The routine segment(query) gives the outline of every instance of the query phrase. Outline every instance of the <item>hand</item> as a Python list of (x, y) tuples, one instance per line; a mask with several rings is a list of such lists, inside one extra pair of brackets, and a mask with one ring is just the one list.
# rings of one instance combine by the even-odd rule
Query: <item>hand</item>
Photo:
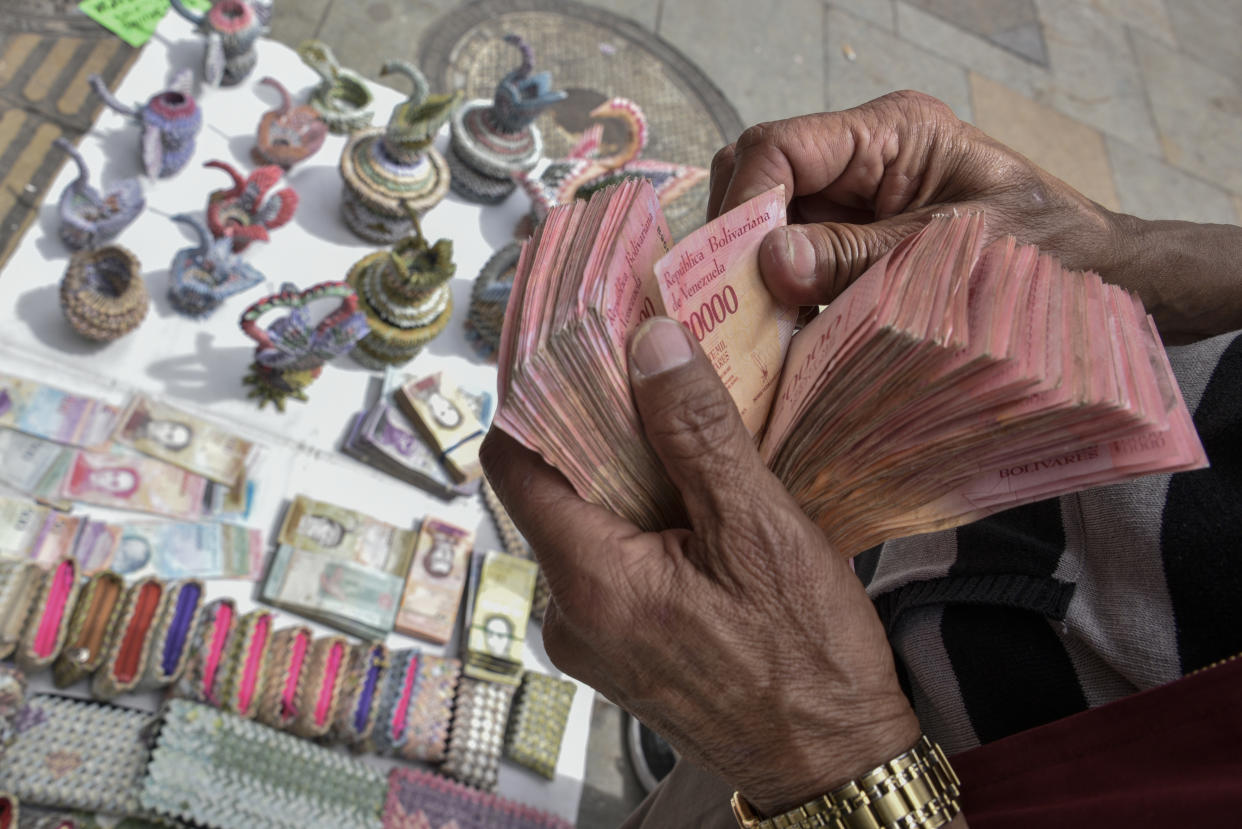
[(826, 304), (901, 239), (923, 226), (931, 214), (949, 209), (984, 209), (987, 219), (985, 242), (1007, 234), (1055, 255), (1070, 269), (1097, 271), (1105, 279), (1137, 292), (1169, 342), (1182, 342), (1242, 327), (1242, 278), (1234, 264), (1242, 254), (1242, 230), (1233, 226), (1144, 221), (1108, 210), (956, 116), (945, 104), (922, 93), (895, 92), (849, 110), (811, 115), (751, 127), (713, 159), (708, 214), (710, 219), (781, 183), (790, 197), (788, 228), (774, 230), (764, 239), (759, 264), (770, 291), (783, 302), (805, 306)]
[(542, 627), (546, 650), (556, 666), (599, 690), (662, 735), (685, 756), (731, 783), (759, 810), (770, 815), (795, 807), (900, 754), (916, 742), (921, 729), (899, 687), (884, 630), (857, 577), (762, 463), (730, 397), (704, 355), (674, 320), (654, 317), (634, 332), (630, 349), (631, 384), (646, 436), (684, 499), (689, 527), (648, 534), (604, 508), (583, 501), (560, 474), (504, 433), (492, 429), (481, 453), (488, 478), (545, 569), (552, 596)]

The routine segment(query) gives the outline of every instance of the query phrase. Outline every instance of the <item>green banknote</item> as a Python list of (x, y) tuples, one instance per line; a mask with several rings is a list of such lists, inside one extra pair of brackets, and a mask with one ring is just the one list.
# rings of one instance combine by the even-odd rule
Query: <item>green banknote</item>
[(350, 509), (298, 495), (287, 510), (278, 538), (279, 543), (339, 560), (345, 560), (398, 577), (403, 584), (412, 560), (417, 535), (413, 530), (403, 529)]
[(530, 616), (534, 586), (538, 570), (535, 562), (491, 550), (484, 557), (474, 601), (468, 637), (465, 673), (475, 678), (515, 685), (520, 682), (525, 635)]
[(383, 571), (363, 566), (355, 562), (295, 548), (281, 544), (273, 555), (262, 591), (264, 601), (364, 638), (382, 638), (392, 631), (402, 592), (403, 580)]

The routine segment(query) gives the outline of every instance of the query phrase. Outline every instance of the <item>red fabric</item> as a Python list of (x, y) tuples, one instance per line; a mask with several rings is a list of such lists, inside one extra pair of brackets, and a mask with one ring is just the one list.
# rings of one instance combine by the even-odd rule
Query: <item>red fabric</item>
[(951, 761), (962, 782), (962, 806), (971, 829), (1062, 826), (1120, 827), (1153, 826), (1235, 826), (1242, 820), (1242, 657), (1221, 666), (983, 746), (954, 756)]

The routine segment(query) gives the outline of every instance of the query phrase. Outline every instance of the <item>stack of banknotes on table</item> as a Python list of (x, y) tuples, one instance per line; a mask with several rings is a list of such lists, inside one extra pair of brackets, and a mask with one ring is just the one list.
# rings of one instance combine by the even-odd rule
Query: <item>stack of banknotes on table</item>
[(525, 635), (531, 614), (533, 593), (539, 568), (534, 561), (495, 551), (474, 553), (472, 560), (466, 595), (464, 649), (464, 673), (471, 678), (515, 686), (521, 683)]
[(497, 424), (562, 471), (584, 498), (610, 507), (648, 530), (684, 523), (679, 498), (642, 434), (627, 380), (626, 339), (645, 317), (665, 313), (686, 325), (728, 388), (765, 461), (842, 554), (855, 554), (881, 541), (959, 525), (1014, 505), (1145, 474), (1201, 468), (1207, 461), (1155, 328), (1137, 298), (1089, 273), (1067, 271), (1053, 258), (1005, 236), (984, 247), (984, 214), (939, 215), (876, 263), (794, 336), (795, 309), (777, 305), (758, 273), (757, 248), (767, 231), (784, 223), (784, 194), (779, 188), (739, 206), (669, 249), (667, 228), (649, 184), (628, 182), (554, 211), (523, 249), (501, 345)]

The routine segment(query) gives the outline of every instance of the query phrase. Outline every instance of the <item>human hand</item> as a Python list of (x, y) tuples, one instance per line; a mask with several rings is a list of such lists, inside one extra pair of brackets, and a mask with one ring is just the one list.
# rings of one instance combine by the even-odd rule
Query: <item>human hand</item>
[(708, 220), (781, 183), (790, 197), (789, 226), (769, 232), (760, 249), (760, 268), (771, 293), (784, 303), (805, 306), (826, 304), (901, 239), (922, 227), (934, 211), (983, 209), (986, 213), (985, 243), (1007, 234), (1055, 255), (1071, 270), (1095, 270), (1105, 279), (1137, 292), (1169, 342), (1181, 342), (1242, 327), (1242, 282), (1235, 264), (1242, 251), (1242, 230), (1231, 226), (1164, 221), (1149, 222), (1108, 210), (956, 116), (945, 104), (920, 92), (894, 92), (849, 110), (804, 116), (750, 127), (712, 160)]
[(703, 353), (675, 321), (660, 317), (647, 321), (630, 339), (631, 384), (645, 434), (684, 499), (689, 527), (649, 534), (604, 508), (583, 501), (561, 475), (506, 434), (493, 428), (483, 445), (482, 463), (499, 497), (535, 551), (547, 577), (552, 597), (543, 624), (544, 645), (556, 666), (601, 691), (665, 737), (680, 753), (732, 783), (759, 811), (771, 815), (795, 807), (900, 754), (918, 741), (919, 725), (899, 687), (884, 630), (857, 577), (761, 461), (729, 395)]

